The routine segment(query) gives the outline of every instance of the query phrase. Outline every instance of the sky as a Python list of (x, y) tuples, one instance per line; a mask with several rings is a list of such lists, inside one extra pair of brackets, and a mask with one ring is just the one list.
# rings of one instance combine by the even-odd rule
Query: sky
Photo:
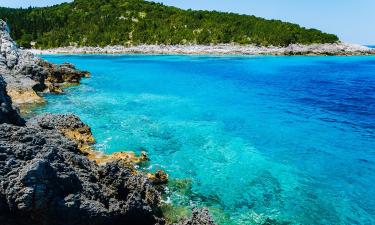
[[(361, 44), (375, 44), (375, 0), (154, 0), (165, 4), (187, 9), (199, 9), (223, 11), (254, 15), (270, 19), (278, 19), (299, 24), (302, 26), (310, 28), (316, 28), (325, 32), (337, 34), (342, 41)], [(0, 6), (11, 7), (44, 6), (65, 2), (64, 0), (0, 0)]]

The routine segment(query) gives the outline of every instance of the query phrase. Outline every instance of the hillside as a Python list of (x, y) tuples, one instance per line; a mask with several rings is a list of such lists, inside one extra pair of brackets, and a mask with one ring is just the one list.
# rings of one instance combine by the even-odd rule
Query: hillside
[(333, 43), (338, 41), (337, 35), (327, 34), (315, 29), (307, 29), (295, 24), (274, 20), (268, 20), (253, 16), (211, 11), (204, 11), (184, 10), (156, 3), (139, 0), (76, 0), (71, 3), (65, 3), (51, 7), (22, 9), (0, 8), (0, 18), (6, 20), (11, 28), (12, 35), (21, 46), (29, 48), (31, 44), (38, 48), (49, 48), (73, 45), (86, 46), (127, 45), (150, 44), (208, 44), (229, 43), (283, 46), (295, 43), (307, 44), (316, 43)]

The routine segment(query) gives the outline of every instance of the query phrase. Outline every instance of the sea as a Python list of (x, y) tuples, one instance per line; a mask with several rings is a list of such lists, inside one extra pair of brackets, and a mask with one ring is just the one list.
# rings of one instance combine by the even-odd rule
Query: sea
[(208, 207), (218, 225), (279, 224), (375, 224), (375, 56), (340, 57), (312, 56), (197, 56), (161, 55), (43, 55), (44, 59), (56, 63), (71, 62), (81, 69), (91, 71), (91, 77), (83, 80), (81, 85), (68, 88), (62, 95), (46, 94), (47, 104), (34, 110), (33, 114), (46, 113), (74, 113), (91, 127), (96, 141), (96, 149), (108, 153), (123, 151), (147, 152), (151, 161), (141, 169), (149, 171), (164, 170), (169, 174), (170, 181), (163, 196), (165, 214), (171, 217), (185, 216), (193, 207)]

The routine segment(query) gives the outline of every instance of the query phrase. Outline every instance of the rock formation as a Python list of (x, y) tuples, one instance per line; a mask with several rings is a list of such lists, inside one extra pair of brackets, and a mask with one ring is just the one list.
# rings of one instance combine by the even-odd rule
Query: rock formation
[(139, 174), (135, 176), (128, 167), (120, 162), (116, 161), (99, 166), (80, 153), (77, 145), (54, 130), (24, 126), (24, 127), (2, 124), (0, 128), (0, 177), (0, 221), (7, 221), (11, 224), (57, 224), (146, 224), (164, 224), (159, 208), (160, 196), (147, 178)]
[(52, 64), (46, 61), (41, 59), (30, 52), (19, 49), (17, 45), (10, 36), (8, 27), (4, 21), (0, 20), (0, 73), (8, 85), (7, 87), (8, 93), (16, 104), (31, 103), (39, 103), (44, 101), (38, 94), (38, 92), (46, 91), (55, 92), (61, 92), (60, 86), (66, 83), (78, 83), (82, 77), (88, 77), (90, 73), (77, 70), (73, 65), (66, 63), (59, 65)]
[(58, 131), (66, 137), (67, 137), (76, 143), (81, 152), (89, 154), (92, 150), (90, 145), (94, 144), (95, 142), (94, 138), (91, 131), (90, 127), (83, 123), (77, 116), (70, 114), (62, 115), (44, 114), (42, 115), (36, 116), (30, 119), (27, 123), (28, 127), (29, 126), (39, 127), (43, 129), (54, 129)]
[[(45, 129), (54, 129), (77, 144), (79, 150), (91, 160), (95, 161), (98, 164), (103, 164), (119, 160), (126, 164), (131, 168), (132, 168), (134, 164), (138, 164), (149, 160), (147, 156), (146, 152), (142, 152), (139, 157), (133, 152), (116, 152), (109, 155), (95, 150), (91, 146), (96, 142), (91, 132), (91, 128), (84, 123), (77, 116), (70, 114), (59, 115), (47, 114), (49, 113), (37, 116), (30, 119), (27, 123), (28, 126), (39, 127)], [(164, 184), (167, 180), (167, 177), (164, 181)]]

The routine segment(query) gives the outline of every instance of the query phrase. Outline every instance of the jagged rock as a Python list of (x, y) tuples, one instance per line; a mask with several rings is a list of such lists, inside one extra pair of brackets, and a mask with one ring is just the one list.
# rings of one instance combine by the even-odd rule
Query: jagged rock
[(90, 74), (88, 72), (84, 71), (83, 72), (76, 69), (75, 66), (69, 63), (64, 63), (60, 65), (55, 65), (43, 60), (39, 60), (39, 65), (47, 69), (49, 75), (47, 77), (46, 81), (50, 82), (51, 83), (62, 83), (66, 82), (73, 83), (79, 83), (80, 79), (83, 77), (89, 77)]
[(142, 152), (140, 156), (136, 156), (135, 152), (116, 152), (110, 155), (102, 153), (93, 149), (91, 145), (95, 143), (95, 140), (92, 134), (90, 127), (81, 121), (79, 117), (71, 114), (58, 115), (46, 113), (32, 118), (27, 122), (27, 126), (34, 127), (39, 127), (45, 129), (55, 129), (76, 143), (81, 151), (83, 153), (90, 159), (94, 161), (99, 164), (103, 164), (119, 160), (127, 164), (135, 164), (145, 162), (149, 160), (147, 156), (146, 152)]
[(47, 113), (45, 114), (39, 115), (28, 120), (27, 124), (30, 126), (37, 126), (43, 129), (49, 129), (47, 130), (56, 129), (61, 130), (68, 129), (72, 130), (74, 129), (85, 128), (86, 132), (90, 135), (91, 135), (91, 131), (89, 127), (84, 123), (80, 120), (80, 118), (72, 114), (53, 114)]
[(9, 31), (9, 29), (7, 25), (4, 21), (0, 20), (0, 29), (1, 35), (0, 44), (0, 53), (2, 57), (1, 61), (0, 62), (4, 64), (9, 68), (13, 68), (18, 62), (19, 55), (19, 51), (15, 43), (10, 36)]
[(178, 223), (175, 225), (215, 225), (215, 224), (208, 210), (209, 209), (203, 208), (201, 209), (193, 209), (192, 213), (192, 217), (188, 219), (184, 219), (182, 220)]
[(94, 152), (90, 146), (96, 142), (91, 131), (91, 128), (81, 121), (80, 118), (74, 115), (70, 114), (59, 115), (55, 115), (47, 113), (42, 115), (37, 116), (30, 119), (27, 123), (30, 126), (36, 126), (45, 129), (55, 129), (60, 132), (66, 137), (70, 139), (75, 142), (80, 150), (88, 155), (90, 154), (94, 154)]
[(62, 135), (54, 129), (44, 128), (33, 126), (24, 126), (24, 127), (2, 124), (0, 128), (0, 201), (0, 219), (4, 218), (18, 222), (27, 221), (31, 224), (70, 224), (74, 225), (87, 224), (164, 224), (159, 207), (160, 196), (147, 178), (140, 174), (134, 175), (131, 170), (119, 161), (112, 162), (99, 166), (80, 153), (76, 144)]
[(89, 72), (77, 70), (72, 64), (66, 63), (59, 65), (53, 64), (41, 59), (30, 52), (19, 49), (17, 45), (10, 36), (8, 26), (4, 21), (0, 20), (0, 72), (8, 85), (8, 93), (16, 104), (31, 103), (39, 103), (44, 101), (37, 93), (42, 91), (61, 92), (61, 88), (55, 88), (64, 83), (80, 83), (81, 78), (89, 76)]

